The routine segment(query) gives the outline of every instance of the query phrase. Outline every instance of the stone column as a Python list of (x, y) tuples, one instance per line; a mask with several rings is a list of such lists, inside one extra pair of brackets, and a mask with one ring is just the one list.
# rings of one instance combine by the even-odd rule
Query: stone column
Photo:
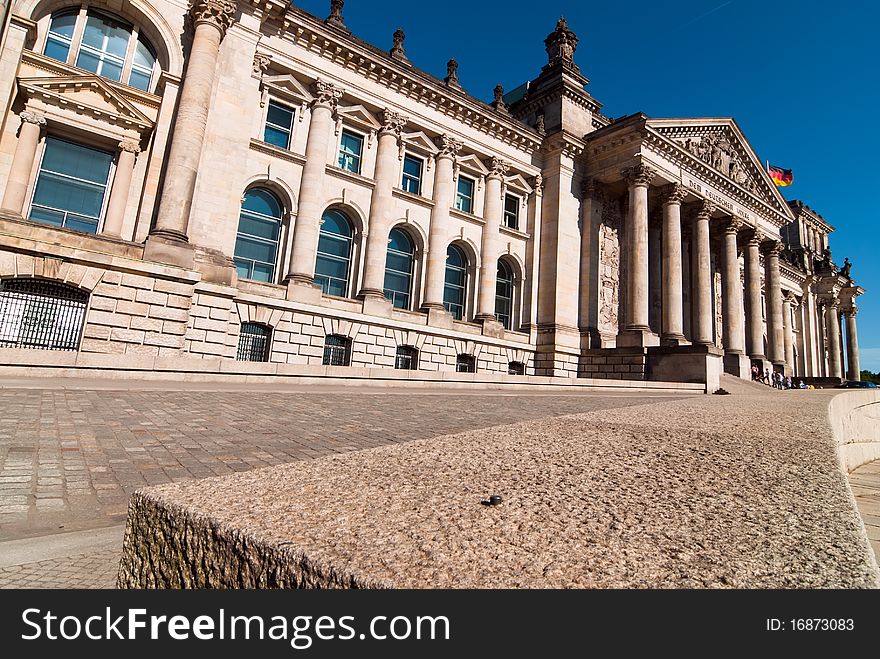
[(503, 178), (510, 164), (498, 158), (492, 158), (486, 182), (484, 213), (485, 222), (482, 233), (481, 254), (481, 266), (479, 281), (479, 293), (476, 320), (496, 320), (495, 307), (497, 272), (497, 263), (500, 255), (502, 210), (502, 188)]
[(786, 292), (783, 298), (783, 335), (784, 353), (787, 373), (793, 375), (795, 371), (794, 346), (794, 340), (792, 320), (792, 305), (794, 301), (794, 296), (790, 292)]
[(140, 150), (140, 142), (133, 140), (125, 140), (119, 143), (119, 153), (113, 182), (107, 206), (102, 233), (114, 237), (121, 237), (122, 226), (130, 192), (136, 158)]
[(393, 208), (392, 191), (397, 180), (400, 136), (407, 120), (404, 116), (386, 108), (382, 115), (383, 126), (379, 131), (374, 184), (369, 214), (363, 284), (359, 296), (384, 297), (384, 280), (391, 215)]
[(297, 215), (295, 219), (290, 263), (286, 280), (306, 284), (313, 284), (319, 231), (324, 195), (323, 185), (330, 137), (333, 131), (333, 112), (343, 92), (332, 84), (318, 80), (315, 84), (315, 98), (313, 102), (305, 152), (306, 161), (302, 171)]
[(765, 296), (767, 308), (767, 322), (768, 358), (774, 365), (781, 366), (785, 365), (782, 295), (779, 261), (779, 255), (782, 249), (782, 244), (778, 241), (772, 241), (764, 251), (765, 263)]
[(31, 174), (42, 130), (46, 123), (45, 116), (32, 111), (26, 110), (19, 114), (21, 125), (2, 203), (2, 209), (13, 213), (19, 216), (23, 214)]
[(692, 289), (693, 299), (692, 328), (692, 344), (697, 345), (713, 345), (712, 287), (711, 276), (710, 232), (709, 223), (711, 215), (715, 210), (715, 205), (708, 201), (703, 201), (700, 209), (695, 217), (693, 225)]
[(681, 221), (681, 204), (686, 194), (684, 187), (679, 184), (674, 184), (664, 189), (662, 239), (662, 303), (661, 342), (666, 345), (680, 345), (685, 339), (683, 332), (683, 287)]
[(835, 298), (827, 302), (825, 312), (825, 318), (829, 359), (828, 357), (829, 364), (828, 377), (842, 378), (840, 340), (839, 313), (839, 300)]
[(853, 306), (844, 312), (846, 320), (846, 337), (847, 359), (847, 380), (860, 381), (859, 349), (858, 345), (856, 319), (857, 309)]
[(724, 231), (724, 250), (722, 268), (722, 285), (723, 343), (726, 354), (735, 354), (740, 355), (745, 353), (744, 319), (743, 306), (743, 290), (738, 257), (737, 238), (738, 232), (743, 226), (742, 221), (733, 216)]
[(438, 140), (439, 152), (436, 156), (433, 195), (434, 206), (431, 210), (425, 293), (423, 308), (442, 310), (446, 263), (448, 235), (449, 215), (454, 198), (454, 159), (463, 144), (447, 135), (443, 135)]
[(629, 200), (626, 218), (627, 269), (625, 333), (618, 337), (617, 346), (634, 345), (645, 345), (645, 339), (650, 332), (649, 321), (649, 273), (648, 250), (648, 189), (657, 172), (644, 164), (640, 164), (624, 170), (622, 174), (629, 188)]
[(160, 203), (155, 226), (150, 233), (177, 242), (188, 242), (187, 230), (198, 168), (202, 151), (220, 44), (234, 19), (237, 4), (232, 0), (195, 0), (190, 9), (195, 30), (179, 101)]
[(754, 360), (764, 360), (763, 321), (762, 312), (760, 265), (760, 254), (759, 250), (760, 238), (756, 231), (748, 241), (745, 253), (746, 321), (746, 350), (750, 358)]

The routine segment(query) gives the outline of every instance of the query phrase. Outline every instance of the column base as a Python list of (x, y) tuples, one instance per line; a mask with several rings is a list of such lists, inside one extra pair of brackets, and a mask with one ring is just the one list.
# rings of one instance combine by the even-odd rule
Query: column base
[(0, 208), (0, 219), (16, 220), (20, 221), (25, 219), (21, 213), (10, 209)]
[(383, 295), (379, 296), (372, 294), (366, 294), (362, 291), (359, 297), (362, 301), (362, 311), (364, 314), (388, 318), (392, 317), (393, 306), (392, 302)]
[(149, 235), (145, 243), (143, 259), (147, 261), (152, 261), (176, 266), (192, 270), (195, 266), (195, 249), (185, 240), (170, 236), (165, 233), (154, 232)]
[(502, 339), (505, 331), (502, 324), (493, 316), (490, 318), (477, 318), (478, 321), (482, 323), (482, 335)]
[(683, 334), (666, 334), (661, 336), (659, 345), (667, 347), (675, 347), (679, 346), (690, 345), (686, 338)]
[(751, 380), (751, 361), (747, 355), (740, 353), (725, 353), (723, 359), (724, 372), (746, 380)]
[(427, 313), (427, 325), (447, 329), (452, 329), (455, 323), (453, 316), (449, 313), (441, 306), (429, 303), (422, 306), (422, 311)]
[(286, 280), (287, 289), (286, 298), (288, 300), (312, 304), (320, 304), (322, 297), (322, 293), (321, 288), (312, 281), (305, 281), (291, 277)]
[(617, 334), (616, 347), (637, 347), (660, 346), (660, 337), (651, 331), (650, 328), (628, 328)]

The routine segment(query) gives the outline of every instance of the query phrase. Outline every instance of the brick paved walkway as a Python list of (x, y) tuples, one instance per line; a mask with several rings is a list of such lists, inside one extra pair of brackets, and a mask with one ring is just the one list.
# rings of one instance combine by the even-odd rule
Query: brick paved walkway
[(850, 483), (873, 550), (876, 558), (880, 563), (880, 459), (862, 466), (850, 473)]
[[(485, 393), (480, 391), (408, 392), (375, 389), (333, 388), (296, 391), (157, 391), (138, 389), (136, 383), (125, 384), (127, 390), (79, 390), (67, 383), (63, 386), (0, 389), (0, 541), (11, 540), (37, 536), (124, 523), (128, 496), (137, 488), (152, 484), (218, 475), (403, 441), (426, 438), (507, 423), (656, 401), (657, 397), (643, 394), (578, 394)], [(112, 585), (116, 558), (114, 550), (104, 550), (0, 567), (0, 587), (107, 587)]]

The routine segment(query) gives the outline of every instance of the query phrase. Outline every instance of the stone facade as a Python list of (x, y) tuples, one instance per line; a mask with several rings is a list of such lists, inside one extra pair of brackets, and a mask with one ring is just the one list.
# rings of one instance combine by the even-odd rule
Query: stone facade
[[(611, 379), (696, 379), (717, 366), (743, 377), (749, 361), (801, 376), (859, 377), (855, 298), (863, 292), (830, 258), (828, 224), (804, 205), (783, 200), (733, 119), (653, 119), (637, 113), (614, 122), (603, 115), (574, 59), (578, 38), (562, 18), (546, 40), (548, 60), (537, 77), (507, 94), (498, 86), (489, 105), (469, 95), (460, 86), (454, 59), (443, 81), (417, 70), (407, 58), (401, 29), (387, 54), (351, 36), (337, 1), (323, 20), (283, 1), (193, 0), (187, 8), (170, 0), (56, 2), (16, 0), (6, 26), (0, 62), (0, 89), (6, 90), (0, 148), (0, 343), (36, 365), (46, 358), (39, 337), (52, 330), (51, 322), (27, 309), (46, 306), (48, 293), (16, 287), (25, 279), (63, 284), (88, 300), (75, 350), (109, 356), (117, 368), (155, 358), (256, 359), (242, 352), (244, 326), (265, 328), (268, 345), (261, 358), (271, 363), (310, 366), (328, 363), (328, 336), (343, 342), (350, 367), (394, 369), (401, 348), (418, 351), (415, 369)], [(394, 236), (409, 243), (405, 269), (391, 272), (390, 244)], [(123, 50), (86, 38), (101, 23)], [(253, 195), (274, 201), (254, 212)]]

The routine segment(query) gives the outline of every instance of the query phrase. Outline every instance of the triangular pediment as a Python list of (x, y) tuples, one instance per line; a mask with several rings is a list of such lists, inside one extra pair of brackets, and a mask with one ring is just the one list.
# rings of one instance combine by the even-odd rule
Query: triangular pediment
[(346, 107), (338, 106), (337, 113), (339, 117), (363, 126), (371, 130), (378, 130), (382, 126), (371, 112), (361, 105), (355, 105)]
[(18, 78), (19, 87), (27, 98), (38, 99), (42, 102), (62, 108), (72, 107), (78, 110), (86, 110), (95, 115), (106, 115), (124, 123), (131, 123), (143, 128), (152, 127), (153, 122), (104, 79), (95, 75), (75, 75), (77, 76)]
[(270, 90), (273, 95), (277, 94), (289, 100), (294, 100), (307, 103), (313, 100), (313, 96), (301, 82), (291, 75), (284, 75), (266, 76), (261, 79), (261, 84), (264, 90)]
[(734, 119), (730, 118), (700, 118), (692, 119), (683, 118), (679, 119), (648, 119), (647, 126), (661, 136), (674, 142), (691, 156), (730, 180), (779, 212), (791, 216), (786, 201), (779, 192), (754, 150), (748, 142)]
[(487, 174), (488, 170), (478, 157), (474, 154), (460, 155), (456, 160), (458, 166), (478, 172), (483, 175)]
[(419, 131), (417, 132), (403, 134), (402, 137), (404, 143), (414, 148), (419, 149), (433, 155), (436, 154), (439, 150), (433, 142), (424, 132)]
[(510, 187), (517, 190), (524, 191), (530, 194), (533, 190), (532, 186), (519, 174), (515, 174), (505, 178), (505, 183)]

